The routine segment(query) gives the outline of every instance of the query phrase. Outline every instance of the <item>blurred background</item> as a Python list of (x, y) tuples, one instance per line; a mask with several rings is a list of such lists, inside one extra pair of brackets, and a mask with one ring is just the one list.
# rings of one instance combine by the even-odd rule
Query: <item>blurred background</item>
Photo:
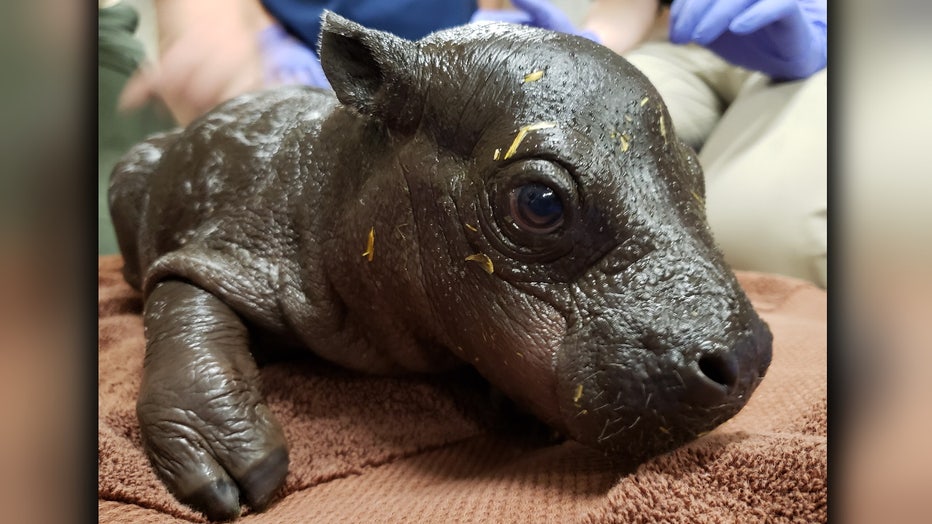
[[(831, 353), (830, 358), (831, 516), (842, 522), (921, 522), (932, 512), (932, 451), (927, 444), (932, 426), (932, 338), (929, 327), (932, 322), (932, 162), (928, 126), (932, 118), (931, 3), (916, 0), (830, 2), (830, 246)], [(0, 394), (3, 398), (0, 431), (0, 502), (6, 522), (79, 522), (94, 516), (95, 323), (94, 293), (96, 170), (94, 81), (96, 15), (90, 4), (60, 0), (35, 0), (31, 2), (5, 2), (0, 9), (0, 50), (4, 74), (0, 78)], [(138, 3), (141, 16), (139, 39), (151, 43), (155, 32), (144, 1)], [(557, 2), (580, 14), (585, 2)]]
[(901, 0), (882, 2), (860, 1), (830, 3), (833, 26), (830, 30), (830, 162), (830, 243), (832, 247), (829, 300), (833, 307), (830, 364), (830, 483), (835, 513), (844, 522), (926, 522), (932, 512), (932, 451), (927, 443), (932, 425), (932, 339), (932, 233), (932, 170), (929, 160), (927, 117), (932, 116), (932, 60), (927, 59), (932, 45), (932, 6), (927, 2)]
[[(134, 35), (145, 45), (146, 56), (153, 59), (156, 55), (158, 44), (158, 27), (153, 4), (155, 0), (122, 0), (125, 4), (133, 7), (139, 15), (139, 24)], [(570, 18), (574, 23), (581, 24), (592, 0), (552, 0), (553, 4), (560, 7)]]

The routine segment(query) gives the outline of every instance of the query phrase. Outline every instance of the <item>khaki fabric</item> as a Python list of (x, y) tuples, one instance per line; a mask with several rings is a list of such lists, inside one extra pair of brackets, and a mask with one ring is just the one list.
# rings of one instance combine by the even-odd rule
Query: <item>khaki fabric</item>
[(808, 280), (825, 288), (827, 281), (827, 69), (801, 81), (776, 83), (764, 75), (730, 65), (711, 51), (694, 45), (680, 46), (667, 42), (649, 42), (625, 56), (654, 83), (667, 105), (677, 134), (697, 151), (706, 176), (707, 213), (712, 230), (728, 261), (735, 269), (778, 273)]

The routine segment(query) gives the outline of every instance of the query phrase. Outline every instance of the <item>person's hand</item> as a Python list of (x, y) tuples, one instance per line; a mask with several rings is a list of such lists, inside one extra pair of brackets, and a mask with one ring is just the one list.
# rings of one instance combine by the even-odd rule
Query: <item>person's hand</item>
[(324, 73), (318, 57), (314, 52), (288, 33), (279, 24), (273, 24), (259, 33), (259, 41), (264, 64), (266, 86), (300, 84), (329, 89), (330, 85)]
[(765, 73), (776, 79), (787, 80), (805, 78), (826, 67), (826, 53), (827, 9), (825, 0), (674, 0), (670, 13), (670, 41), (680, 44), (695, 42), (708, 48), (734, 64)]
[(599, 43), (599, 38), (593, 32), (582, 30), (576, 27), (566, 14), (547, 0), (512, 0), (512, 4), (517, 10), (480, 9), (476, 11), (471, 19), (472, 23), (479, 22), (495, 21), (519, 24), (551, 30), (581, 36)]
[(157, 63), (144, 66), (128, 81), (121, 95), (120, 108), (131, 109), (142, 106), (150, 98), (157, 97), (163, 101), (179, 124), (186, 125), (219, 103), (244, 93), (264, 87), (264, 68), (257, 33), (271, 21), (258, 7), (254, 0), (231, 2), (226, 0), (189, 2), (185, 0), (172, 1), (162, 0), (157, 3), (160, 32), (160, 55)]

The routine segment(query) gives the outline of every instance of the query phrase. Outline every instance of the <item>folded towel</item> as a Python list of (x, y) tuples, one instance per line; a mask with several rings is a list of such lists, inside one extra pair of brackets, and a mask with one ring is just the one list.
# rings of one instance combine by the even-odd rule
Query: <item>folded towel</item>
[[(500, 428), (483, 416), (483, 407), (490, 405), (488, 392), (469, 370), (424, 377), (375, 377), (349, 372), (312, 357), (266, 364), (262, 369), (263, 388), (270, 407), (283, 425), (290, 447), (291, 467), (280, 499), (263, 513), (246, 512), (239, 523), (320, 522), (725, 522), (823, 522), (827, 520), (826, 365), (826, 292), (808, 283), (780, 276), (738, 272), (739, 281), (774, 334), (773, 361), (767, 375), (748, 405), (730, 421), (695, 442), (649, 461), (633, 472), (619, 470), (597, 452), (570, 441), (554, 441)], [(203, 517), (175, 500), (157, 478), (142, 449), (135, 408), (144, 352), (141, 296), (123, 281), (119, 256), (99, 258), (98, 505), (100, 522), (205, 522)]]

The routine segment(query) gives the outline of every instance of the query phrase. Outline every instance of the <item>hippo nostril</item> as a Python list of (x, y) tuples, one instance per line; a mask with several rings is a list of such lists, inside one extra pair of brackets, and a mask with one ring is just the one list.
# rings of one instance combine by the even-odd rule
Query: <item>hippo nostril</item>
[(727, 353), (714, 353), (702, 356), (699, 360), (698, 364), (701, 371), (706, 377), (717, 383), (730, 389), (736, 385), (738, 380), (739, 368), (737, 360), (734, 355)]

